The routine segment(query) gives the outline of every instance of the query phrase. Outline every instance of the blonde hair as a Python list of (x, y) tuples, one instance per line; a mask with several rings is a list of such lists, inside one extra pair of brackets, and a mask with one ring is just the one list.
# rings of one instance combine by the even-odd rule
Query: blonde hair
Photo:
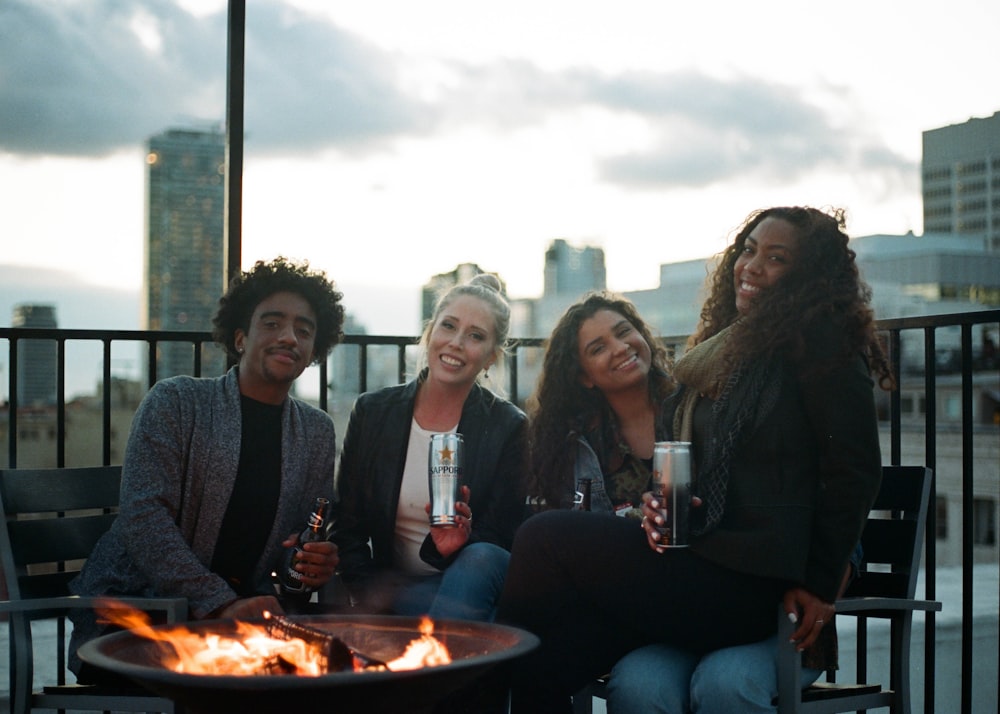
[(481, 374), (476, 377), (480, 384), (501, 396), (505, 396), (505, 359), (507, 354), (510, 323), (510, 307), (502, 292), (502, 284), (496, 275), (489, 273), (481, 273), (472, 277), (468, 282), (453, 286), (439, 297), (432, 315), (425, 325), (419, 344), (419, 352), (416, 364), (416, 371), (419, 375), (427, 365), (427, 350), (431, 332), (442, 312), (457, 298), (465, 296), (475, 297), (487, 305), (494, 319), (493, 331), (495, 340), (494, 352), (495, 362), (487, 371), (489, 375)]

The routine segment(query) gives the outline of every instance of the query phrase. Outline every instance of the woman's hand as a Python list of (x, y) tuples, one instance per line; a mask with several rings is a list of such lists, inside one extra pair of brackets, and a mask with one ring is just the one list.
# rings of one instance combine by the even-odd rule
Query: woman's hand
[[(656, 527), (663, 527), (665, 522), (661, 509), (660, 503), (652, 492), (645, 492), (642, 496), (641, 510), (643, 514), (641, 525), (646, 534), (649, 546), (658, 553), (663, 553), (667, 546), (663, 541), (663, 537)], [(702, 504), (702, 500), (696, 496), (691, 496), (691, 508), (699, 508)]]
[[(299, 553), (296, 557), (295, 569), (303, 575), (301, 582), (309, 589), (316, 589), (322, 586), (332, 578), (339, 563), (339, 553), (336, 544), (329, 541), (311, 541), (303, 544)], [(295, 546), (298, 542), (298, 534), (293, 534), (284, 540), (282, 544), (286, 549)]]
[[(462, 485), (460, 489), (460, 500), (456, 502), (456, 524), (452, 526), (434, 526), (430, 528), (431, 537), (439, 553), (446, 558), (461, 549), (470, 539), (472, 526), (472, 513), (468, 504), (471, 494), (469, 487)], [(425, 508), (426, 512), (430, 514), (431, 503), (428, 503)]]
[(661, 541), (661, 535), (655, 526), (662, 525), (663, 521), (657, 509), (659, 505), (652, 492), (645, 492), (642, 496), (642, 502), (640, 508), (643, 514), (641, 521), (641, 526), (646, 534), (648, 544), (654, 551), (662, 553), (664, 551), (664, 547)]
[(796, 587), (786, 592), (783, 599), (784, 608), (790, 620), (798, 626), (791, 638), (796, 647), (797, 651), (803, 651), (813, 644), (826, 623), (830, 622), (835, 615), (836, 609), (834, 603), (828, 603), (804, 588)]

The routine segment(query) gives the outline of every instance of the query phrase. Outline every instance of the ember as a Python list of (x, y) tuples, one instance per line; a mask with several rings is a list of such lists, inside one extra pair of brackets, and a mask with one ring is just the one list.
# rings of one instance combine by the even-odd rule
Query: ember
[(318, 676), (341, 671), (402, 671), (448, 664), (452, 660), (447, 648), (433, 636), (433, 622), (424, 617), (420, 625), (420, 637), (411, 641), (400, 656), (386, 663), (353, 650), (337, 637), (320, 629), (296, 623), (284, 617), (265, 613), (264, 625), (237, 621), (233, 633), (194, 631), (185, 626), (167, 627), (152, 627), (144, 612), (116, 607), (103, 609), (102, 614), (107, 621), (129, 630), (139, 636), (162, 644), (164, 652), (163, 665), (179, 673), (210, 675), (257, 675), (290, 674), (305, 676)]

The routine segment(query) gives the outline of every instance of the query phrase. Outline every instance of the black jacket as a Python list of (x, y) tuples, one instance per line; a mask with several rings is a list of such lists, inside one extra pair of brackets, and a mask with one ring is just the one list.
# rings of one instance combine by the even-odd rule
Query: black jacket
[[(354, 406), (347, 429), (336, 482), (340, 508), (334, 540), (339, 548), (341, 578), (360, 596), (366, 579), (380, 571), (392, 569), (395, 519), (419, 379), (403, 385), (390, 387), (360, 396)], [(510, 550), (515, 530), (523, 517), (526, 416), (518, 407), (477, 384), (473, 387), (464, 405), (457, 431), (464, 436), (464, 483), (471, 489), (470, 505), (474, 524), (470, 542), (490, 542)], [(445, 569), (454, 557), (442, 558), (428, 533), (421, 549), (421, 559), (439, 569)]]
[[(789, 370), (782, 375), (779, 400), (760, 426), (748, 435), (732, 458), (724, 516), (718, 527), (692, 542), (692, 549), (704, 557), (738, 571), (786, 580), (803, 586), (828, 601), (834, 601), (850, 555), (858, 540), (881, 481), (881, 462), (872, 379), (861, 355), (818, 378), (800, 379)], [(822, 353), (824, 343), (820, 340), (811, 346)], [(716, 446), (696, 443), (695, 449), (710, 449)]]

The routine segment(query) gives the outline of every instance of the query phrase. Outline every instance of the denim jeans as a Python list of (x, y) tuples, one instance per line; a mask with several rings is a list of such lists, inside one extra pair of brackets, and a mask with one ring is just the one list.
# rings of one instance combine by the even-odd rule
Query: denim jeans
[[(651, 645), (635, 650), (619, 660), (613, 669), (607, 687), (609, 714), (625, 714), (636, 712), (647, 714), (772, 714), (777, 710), (771, 703), (777, 691), (776, 657), (778, 644), (776, 636), (759, 642), (716, 650), (701, 657), (685, 650), (667, 645)], [(821, 671), (802, 669), (802, 687), (808, 686), (819, 677)]]
[(433, 619), (460, 619), (493, 622), (496, 612), (496, 605), (503, 587), (510, 555), (508, 551), (492, 543), (478, 542), (465, 546), (453, 562), (440, 574), (432, 575), (404, 588), (396, 597), (393, 607), (396, 614), (414, 616), (427, 614)]

